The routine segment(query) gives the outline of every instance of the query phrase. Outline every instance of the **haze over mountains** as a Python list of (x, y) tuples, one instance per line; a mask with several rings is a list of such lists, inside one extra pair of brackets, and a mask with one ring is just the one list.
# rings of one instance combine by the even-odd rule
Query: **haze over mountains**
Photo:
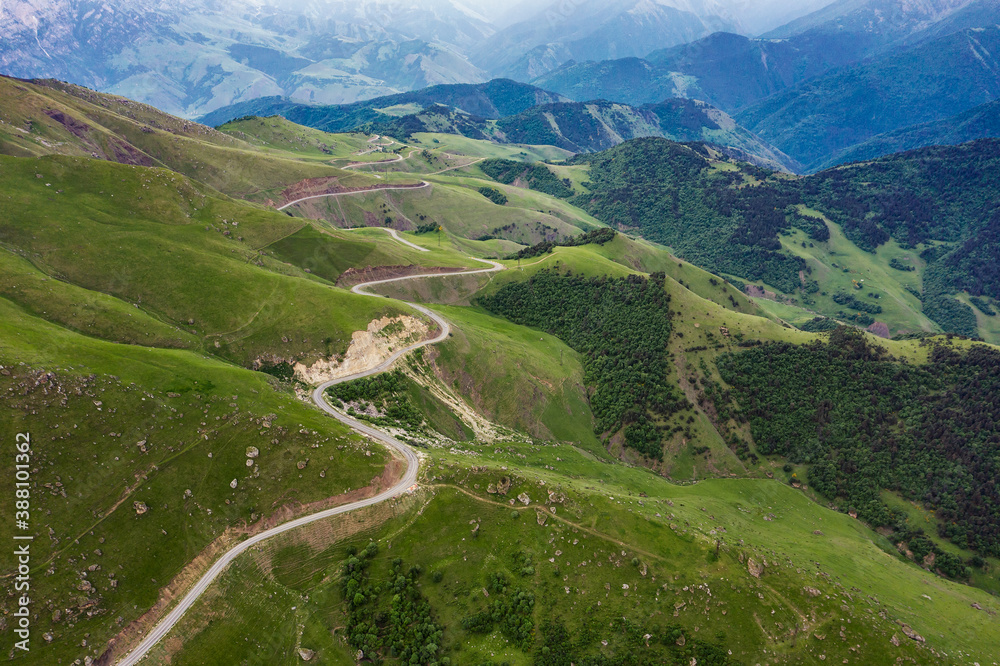
[[(344, 103), (442, 83), (481, 82), (497, 76), (536, 77), (572, 58), (597, 59), (643, 55), (653, 50), (690, 41), (722, 29), (751, 33), (775, 27), (791, 17), (783, 2), (748, 3), (742, 0), (599, 0), (503, 5), (482, 0), (374, 1), (320, 0), (316, 2), (217, 0), (213, 2), (144, 0), (95, 3), (84, 0), (15, 0), (0, 6), (0, 72), (13, 76), (58, 78), (149, 103), (170, 112), (193, 118), (224, 105), (271, 94), (314, 103)], [(797, 6), (799, 15), (824, 3), (812, 0)]]

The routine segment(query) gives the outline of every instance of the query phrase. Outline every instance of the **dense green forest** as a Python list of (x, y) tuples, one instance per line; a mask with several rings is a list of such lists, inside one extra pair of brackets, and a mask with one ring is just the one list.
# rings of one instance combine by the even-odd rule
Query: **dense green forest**
[(670, 296), (664, 289), (665, 275), (654, 274), (648, 279), (638, 276), (622, 278), (588, 278), (544, 270), (525, 282), (507, 284), (494, 295), (479, 299), (478, 304), (519, 324), (541, 329), (561, 339), (584, 356), (585, 380), (590, 390), (590, 400), (598, 434), (614, 434), (624, 428), (625, 444), (651, 458), (662, 459), (662, 431), (653, 419), (662, 420), (689, 406), (677, 389), (668, 383), (668, 344), (671, 328)]
[[(818, 243), (829, 239), (829, 231), (821, 219), (798, 212), (800, 204), (816, 210), (841, 226), (849, 239), (868, 252), (894, 238), (905, 248), (929, 245), (920, 255), (928, 262), (922, 297), (926, 314), (950, 332), (975, 336), (975, 318), (972, 310), (955, 299), (942, 297), (962, 291), (1000, 299), (1000, 140), (985, 139), (958, 146), (931, 147), (826, 171), (802, 179), (789, 179), (743, 163), (737, 170), (714, 170), (701, 144), (677, 144), (661, 138), (637, 139), (598, 154), (577, 156), (576, 161), (590, 163), (590, 194), (576, 196), (572, 201), (609, 225), (637, 231), (647, 238), (671, 246), (680, 256), (709, 269), (767, 283), (790, 294), (801, 286), (799, 271), (807, 268), (803, 261), (782, 250), (778, 234), (799, 227)], [(905, 271), (908, 267), (898, 262), (893, 267)]]
[(795, 198), (773, 187), (739, 188), (733, 187), (742, 180), (741, 172), (712, 170), (706, 158), (692, 147), (662, 139), (650, 138), (635, 140), (595, 155), (578, 156), (576, 161), (590, 163), (590, 194), (577, 195), (572, 201), (607, 224), (624, 229), (636, 230), (646, 238), (672, 247), (680, 257), (714, 271), (732, 274), (753, 280), (763, 280), (787, 292), (795, 290), (799, 284), (798, 271), (806, 269), (803, 261), (781, 252), (776, 232), (791, 225), (783, 211)]
[(525, 183), (528, 188), (558, 197), (565, 198), (572, 196), (574, 192), (567, 179), (559, 179), (549, 168), (542, 164), (529, 164), (519, 161), (497, 158), (492, 158), (483, 161), (479, 166), (486, 175), (503, 184), (513, 184), (519, 179)]
[[(722, 377), (733, 389), (719, 400), (735, 400), (740, 406), (738, 419), (748, 422), (759, 452), (810, 465), (808, 481), (815, 490), (853, 510), (873, 526), (893, 526), (900, 520), (882, 503), (879, 492), (886, 488), (937, 509), (942, 535), (960, 545), (987, 554), (1000, 555), (1000, 429), (1000, 352), (981, 344), (961, 352), (944, 343), (933, 343), (928, 365), (912, 365), (894, 359), (855, 330), (842, 327), (831, 332), (829, 342), (800, 346), (776, 342), (724, 355), (717, 362)], [(964, 566), (939, 554), (936, 567), (948, 575), (962, 578)]]

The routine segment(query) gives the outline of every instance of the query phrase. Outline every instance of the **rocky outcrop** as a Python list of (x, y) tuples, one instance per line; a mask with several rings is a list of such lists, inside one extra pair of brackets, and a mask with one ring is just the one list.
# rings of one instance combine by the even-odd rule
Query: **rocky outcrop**
[(427, 337), (429, 332), (428, 325), (415, 317), (404, 315), (392, 318), (386, 317), (372, 321), (365, 331), (357, 331), (353, 334), (351, 343), (343, 359), (334, 358), (321, 360), (308, 367), (301, 363), (295, 363), (294, 368), (295, 377), (307, 384), (317, 385), (329, 380), (350, 375), (374, 368), (387, 359), (395, 351), (407, 345)]

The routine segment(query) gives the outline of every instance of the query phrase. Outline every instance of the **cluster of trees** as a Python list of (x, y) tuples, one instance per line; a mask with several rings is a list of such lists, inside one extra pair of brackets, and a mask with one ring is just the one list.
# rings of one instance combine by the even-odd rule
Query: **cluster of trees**
[(533, 666), (570, 666), (576, 664), (583, 666), (651, 666), (655, 665), (684, 666), (695, 664), (706, 666), (731, 666), (737, 663), (730, 658), (725, 647), (725, 635), (716, 635), (717, 642), (709, 642), (696, 637), (679, 625), (673, 624), (662, 627), (648, 627), (624, 618), (616, 618), (610, 628), (612, 632), (622, 637), (625, 648), (612, 655), (598, 648), (597, 636), (588, 626), (573, 636), (559, 619), (548, 620), (541, 626), (542, 646), (534, 654)]
[(587, 278), (543, 270), (527, 281), (506, 285), (495, 294), (478, 299), (479, 305), (516, 323), (540, 329), (557, 337), (583, 355), (585, 374), (597, 434), (624, 432), (626, 445), (652, 458), (661, 459), (663, 434), (654, 419), (665, 420), (672, 414), (690, 406), (677, 389), (668, 383), (669, 359), (667, 349), (671, 328), (670, 297), (664, 287), (665, 275), (656, 272), (647, 279), (639, 276)]
[(912, 272), (916, 270), (914, 266), (906, 263), (897, 258), (892, 258), (889, 263), (890, 267), (897, 270), (905, 272)]
[[(393, 371), (334, 385), (327, 389), (327, 394), (334, 405), (343, 408), (346, 403), (354, 403), (346, 409), (351, 416), (376, 424), (403, 428), (413, 431), (422, 430), (424, 423), (424, 416), (411, 402), (408, 395), (409, 381), (399, 369)], [(380, 415), (374, 416), (356, 410), (353, 405), (357, 403), (363, 411), (371, 404)]]
[(798, 329), (809, 332), (828, 332), (836, 329), (839, 325), (836, 320), (825, 317), (818, 316), (798, 326)]
[(830, 344), (816, 343), (804, 347), (775, 342), (720, 357), (717, 363), (722, 379), (733, 387), (723, 400), (735, 399), (739, 405), (736, 418), (748, 422), (759, 451), (810, 465), (809, 481), (815, 490), (853, 510), (872, 525), (892, 527), (896, 521), (880, 498), (882, 490), (891, 490), (935, 508), (941, 521), (940, 533), (960, 546), (1000, 556), (1000, 442), (1000, 352), (980, 344), (961, 352), (943, 344), (933, 345), (927, 365), (915, 366), (895, 360), (879, 347), (868, 344), (861, 332), (841, 326), (830, 334)]
[(510, 260), (526, 259), (550, 253), (557, 246), (570, 247), (591, 244), (603, 245), (613, 240), (618, 233), (610, 228), (605, 227), (592, 230), (577, 236), (566, 238), (560, 241), (543, 241), (535, 245), (524, 248), (504, 258)]
[(481, 194), (494, 203), (498, 205), (505, 205), (508, 201), (508, 199), (504, 193), (495, 188), (487, 186), (483, 186), (478, 189), (480, 194)]
[(506, 576), (501, 572), (491, 573), (488, 587), (491, 594), (488, 606), (483, 610), (465, 617), (462, 621), (463, 628), (471, 633), (487, 634), (492, 632), (495, 628), (514, 645), (523, 650), (529, 650), (534, 638), (533, 614), (535, 602), (534, 595), (523, 589), (509, 586)]
[(385, 578), (375, 583), (371, 581), (369, 573), (371, 562), (379, 550), (374, 541), (361, 551), (352, 553), (344, 563), (341, 590), (348, 609), (347, 626), (347, 638), (351, 646), (364, 652), (365, 657), (377, 662), (384, 658), (396, 658), (402, 663), (417, 665), (438, 666), (443, 628), (436, 624), (430, 604), (420, 591), (416, 582), (421, 572), (420, 567), (412, 567), (406, 572), (401, 559), (397, 558), (392, 561), (391, 568)]
[(531, 189), (561, 198), (568, 198), (574, 194), (570, 181), (566, 179), (560, 179), (546, 165), (536, 163), (530, 164), (519, 161), (497, 158), (493, 158), (482, 161), (479, 165), (481, 170), (489, 177), (503, 184), (512, 184), (519, 179)]
[(923, 312), (942, 327), (945, 331), (973, 338), (978, 337), (978, 321), (972, 308), (950, 295), (944, 294), (929, 294), (925, 292), (923, 299)]
[(832, 298), (837, 304), (843, 305), (851, 309), (872, 314), (880, 314), (882, 311), (882, 306), (875, 304), (870, 304), (860, 300), (852, 294), (841, 291), (834, 294)]

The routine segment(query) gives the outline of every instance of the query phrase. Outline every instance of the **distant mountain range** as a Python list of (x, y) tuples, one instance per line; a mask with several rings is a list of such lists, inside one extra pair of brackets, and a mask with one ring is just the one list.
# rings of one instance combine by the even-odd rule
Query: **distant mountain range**
[[(761, 38), (751, 38), (730, 32), (721, 32), (674, 47), (652, 51), (642, 60), (632, 58), (587, 62), (567, 62), (557, 69), (533, 80), (536, 85), (580, 100), (602, 98), (636, 104), (647, 103), (670, 96), (684, 96), (702, 99), (733, 114), (773, 94), (792, 88), (808, 80), (882, 52), (893, 45), (941, 25), (961, 25), (955, 14), (973, 16), (972, 8), (996, 4), (996, 0), (930, 0), (920, 3), (900, 3), (896, 0), (841, 0)], [(981, 16), (972, 22), (990, 23)]]
[(773, 37), (752, 39), (731, 33), (718, 33), (691, 43), (651, 53), (644, 59), (630, 58), (597, 62), (569, 63), (535, 80), (534, 84), (578, 100), (598, 98), (641, 104), (671, 96), (700, 98), (734, 115), (738, 122), (811, 170), (839, 161), (840, 153), (879, 134), (896, 131), (908, 126), (943, 120), (1000, 97), (1000, 62), (997, 58), (1000, 11), (999, 0), (934, 0), (920, 3), (844, 0), (772, 33)]
[(1000, 27), (966, 29), (882, 58), (832, 73), (773, 96), (735, 115), (742, 124), (764, 137), (811, 169), (838, 158), (841, 152), (876, 135), (915, 125), (944, 119), (1000, 97)]
[[(715, 137), (774, 165), (807, 171), (877, 153), (883, 148), (854, 148), (871, 140), (888, 149), (896, 139), (884, 137), (917, 125), (912, 136), (930, 136), (923, 124), (940, 123), (934, 135), (975, 138), (992, 130), (985, 120), (948, 130), (949, 120), (1000, 97), (1000, 0), (805, 0), (792, 9), (779, 0), (574, 0), (503, 6), (483, 0), (315, 0), (306, 4), (269, 0), (175, 0), (109, 0), (99, 5), (87, 0), (14, 0), (0, 8), (0, 72), (24, 78), (52, 77), (139, 100), (174, 114), (215, 124), (237, 115), (295, 114), (298, 122), (331, 130), (367, 126), (398, 133), (433, 127), (479, 134), (498, 140), (519, 134), (497, 121), (540, 105), (601, 100), (617, 104), (611, 117), (607, 105), (559, 106), (552, 141), (573, 151), (599, 150), (631, 136), (685, 136), (662, 124), (651, 106), (679, 98), (696, 99), (728, 115), (720, 125), (747, 128)], [(505, 78), (535, 85), (522, 100), (497, 89), (495, 100), (510, 107), (494, 107), (469, 86)], [(571, 117), (595, 130), (570, 130)], [(711, 119), (707, 117), (703, 132), (717, 132)]]
[(467, 7), (447, 0), (425, 0), (417, 7), (411, 3), (370, 0), (319, 0), (307, 3), (266, 1), (220, 0), (208, 3), (197, 0), (109, 0), (100, 4), (87, 0), (13, 0), (0, 9), (0, 73), (28, 78), (53, 77), (133, 98), (189, 118), (228, 104), (268, 95), (283, 95), (318, 103), (347, 102), (440, 83), (477, 82), (490, 78), (462, 54), (497, 31), (489, 21)]
[(870, 160), (883, 156), (935, 145), (957, 145), (982, 138), (1000, 137), (1000, 101), (992, 101), (946, 119), (908, 127), (889, 133), (877, 135), (840, 153), (828, 166), (844, 163)]
[(444, 132), (497, 142), (556, 146), (576, 153), (600, 151), (637, 137), (663, 137), (678, 141), (702, 141), (730, 150), (732, 156), (770, 168), (791, 171), (802, 169), (795, 161), (740, 126), (726, 113), (700, 101), (676, 98), (637, 107), (625, 104), (603, 101), (574, 102), (562, 96), (522, 83), (499, 79), (482, 84), (443, 85), (347, 105), (323, 106), (304, 105), (279, 97), (263, 98), (219, 109), (199, 119), (206, 125), (219, 126), (238, 117), (279, 115), (293, 122), (330, 132), (365, 131), (404, 137), (420, 132)]
[(185, 117), (197, 117), (220, 107), (265, 96), (279, 96), (317, 104), (347, 103), (444, 83), (476, 83), (503, 76), (526, 79), (541, 75), (573, 58), (593, 60), (638, 55), (703, 37), (719, 29), (750, 33), (773, 28), (824, 4), (826, 0), (804, 0), (790, 10), (782, 0), (760, 0), (752, 9), (742, 0), (568, 0), (518, 3), (507, 7), (483, 0), (316, 0), (306, 3), (277, 0), (103, 0), (9, 0), (0, 5), (0, 73), (25, 78), (55, 78), (136, 99)]

